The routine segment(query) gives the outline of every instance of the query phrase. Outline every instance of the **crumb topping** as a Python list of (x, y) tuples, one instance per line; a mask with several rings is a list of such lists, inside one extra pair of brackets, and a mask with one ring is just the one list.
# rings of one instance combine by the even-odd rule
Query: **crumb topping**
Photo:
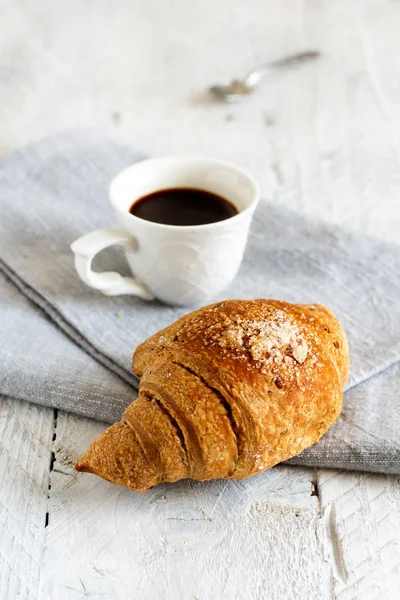
[[(256, 370), (263, 374), (278, 376), (284, 385), (300, 377), (301, 381), (297, 380), (298, 385), (303, 386), (312, 374), (313, 368), (321, 366), (314, 351), (318, 346), (319, 341), (315, 333), (309, 334), (309, 315), (293, 314), (283, 306), (268, 306), (264, 304), (255, 311), (250, 301), (247, 311), (242, 306), (240, 311), (221, 311), (221, 305), (214, 306), (210, 311), (185, 324), (175, 335), (174, 341), (185, 341), (189, 343), (196, 338), (205, 346), (219, 348), (222, 356), (229, 356), (230, 360), (241, 361), (247, 370)], [(219, 313), (217, 318), (213, 315)]]
[(265, 364), (279, 364), (284, 363), (289, 366), (296, 362), (300, 364), (304, 363), (309, 352), (308, 345), (297, 325), (290, 320), (282, 310), (276, 310), (266, 321), (238, 319), (222, 330), (213, 332), (214, 341), (224, 348), (240, 351), (247, 350), (255, 362)]

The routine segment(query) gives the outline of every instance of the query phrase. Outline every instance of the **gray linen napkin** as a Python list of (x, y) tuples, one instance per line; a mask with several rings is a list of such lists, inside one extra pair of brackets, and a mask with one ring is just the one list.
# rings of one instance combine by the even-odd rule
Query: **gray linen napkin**
[[(113, 214), (107, 200), (108, 182), (122, 168), (142, 157), (134, 150), (91, 132), (72, 132), (47, 139), (4, 158), (0, 164), (0, 269), (8, 279), (0, 296), (0, 392), (109, 421), (115, 420), (134, 395), (135, 380), (130, 373), (131, 352), (139, 342), (185, 313), (186, 309), (145, 302), (131, 297), (106, 297), (86, 287), (76, 276), (69, 246), (74, 239), (91, 230), (114, 223)], [(352, 371), (341, 419), (321, 442), (295, 459), (294, 463), (400, 473), (400, 416), (398, 396), (400, 375), (400, 248), (347, 232), (262, 201), (254, 220), (244, 262), (237, 278), (230, 288), (213, 301), (224, 298), (274, 297), (296, 302), (321, 302), (332, 308), (347, 330), (351, 347)], [(98, 258), (98, 269), (125, 269), (123, 257), (109, 252)], [(36, 322), (39, 337), (33, 344)], [(55, 382), (52, 392), (49, 379)]]
[(120, 378), (106, 369), (67, 337), (61, 330), (50, 321), (43, 312), (33, 304), (0, 272), (0, 394), (31, 401), (85, 415), (95, 415), (97, 419), (112, 422), (119, 418), (123, 407), (128, 405), (135, 396), (131, 387)]

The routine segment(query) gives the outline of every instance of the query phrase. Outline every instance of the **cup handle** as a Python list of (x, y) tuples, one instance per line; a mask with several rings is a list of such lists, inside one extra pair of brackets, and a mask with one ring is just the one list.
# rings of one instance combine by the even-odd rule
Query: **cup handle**
[(78, 239), (71, 244), (71, 249), (75, 255), (75, 268), (81, 280), (89, 286), (100, 291), (105, 295), (112, 296), (125, 294), (134, 295), (147, 300), (152, 300), (154, 297), (145, 284), (131, 277), (124, 277), (118, 273), (113, 271), (98, 273), (92, 270), (91, 265), (95, 255), (104, 249), (114, 245), (119, 245), (131, 252), (137, 252), (137, 243), (135, 239), (123, 229), (119, 228), (106, 228), (94, 231)]

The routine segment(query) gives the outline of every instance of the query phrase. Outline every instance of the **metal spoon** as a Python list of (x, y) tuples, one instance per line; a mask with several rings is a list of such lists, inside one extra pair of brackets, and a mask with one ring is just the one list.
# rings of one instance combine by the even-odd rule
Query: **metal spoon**
[(241, 80), (232, 80), (232, 82), (226, 85), (215, 85), (209, 88), (209, 91), (217, 98), (226, 102), (233, 103), (242, 101), (245, 96), (253, 92), (261, 80), (275, 70), (280, 68), (298, 65), (318, 58), (320, 57), (320, 52), (316, 50), (309, 50), (282, 58), (276, 61), (271, 62), (254, 70), (248, 74)]

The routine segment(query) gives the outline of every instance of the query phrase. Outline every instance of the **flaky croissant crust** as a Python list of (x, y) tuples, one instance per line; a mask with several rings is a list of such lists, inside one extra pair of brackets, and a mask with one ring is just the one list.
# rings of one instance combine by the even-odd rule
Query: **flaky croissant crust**
[(330, 310), (320, 305), (296, 305), (274, 300), (230, 300), (207, 306), (185, 316), (147, 340), (137, 348), (133, 356), (133, 371), (141, 377), (139, 397), (128, 406), (121, 421), (107, 429), (88, 449), (75, 466), (79, 470), (93, 472), (108, 480), (138, 491), (144, 491), (161, 482), (171, 482), (188, 477), (199, 480), (220, 478), (241, 479), (267, 469), (297, 454), (320, 439), (340, 414), (343, 388), (349, 374), (349, 354), (345, 333)]

